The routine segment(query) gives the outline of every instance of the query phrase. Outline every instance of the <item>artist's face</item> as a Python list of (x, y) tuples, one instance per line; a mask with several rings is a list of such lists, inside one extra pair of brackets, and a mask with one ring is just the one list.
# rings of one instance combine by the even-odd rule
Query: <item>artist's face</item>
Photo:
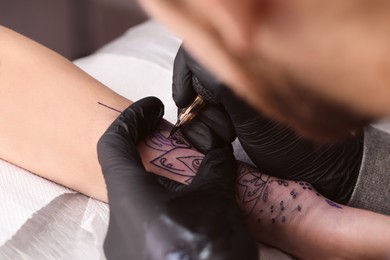
[(281, 121), (287, 122), (303, 134), (317, 138), (339, 136), (372, 120), (390, 114), (390, 92), (389, 83), (390, 67), (382, 58), (388, 55), (377, 50), (386, 49), (380, 44), (388, 42), (387, 36), (386, 13), (390, 8), (388, 1), (375, 0), (371, 1), (308, 0), (272, 1), (244, 0), (240, 1), (230, 0), (139, 0), (151, 15), (163, 22), (185, 39), (186, 49), (209, 70), (260, 111)]
[(287, 73), (277, 76), (277, 80), (272, 79), (272, 77), (265, 77), (260, 81), (261, 87), (243, 88), (237, 91), (247, 99), (256, 109), (276, 120), (286, 124), (294, 129), (303, 136), (321, 142), (336, 141), (340, 139), (346, 138), (353, 133), (357, 134), (363, 130), (361, 129), (375, 119), (373, 116), (360, 114), (345, 103), (339, 103), (333, 99), (327, 97), (319, 91), (316, 91), (295, 79)]

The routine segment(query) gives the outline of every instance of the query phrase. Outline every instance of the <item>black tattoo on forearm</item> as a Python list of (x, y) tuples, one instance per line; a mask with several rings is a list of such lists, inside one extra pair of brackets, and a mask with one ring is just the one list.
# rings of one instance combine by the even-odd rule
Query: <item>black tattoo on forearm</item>
[[(322, 197), (308, 182), (288, 181), (275, 178), (261, 173), (249, 166), (244, 164), (239, 164), (239, 170), (236, 191), (237, 200), (241, 204), (247, 217), (256, 218), (258, 223), (262, 223), (268, 219), (269, 223), (273, 224), (280, 223), (286, 223), (290, 214), (300, 214), (305, 212), (302, 200), (299, 199), (303, 193), (312, 193), (315, 197), (319, 197), (330, 206), (339, 209), (343, 209), (339, 204)], [(276, 205), (275, 194), (281, 200)], [(283, 197), (283, 194), (289, 194), (289, 196)], [(288, 193), (283, 190), (288, 188)]]
[[(238, 175), (236, 183), (236, 197), (244, 212), (247, 217), (256, 217), (259, 223), (265, 221), (271, 224), (282, 223), (287, 223), (291, 214), (303, 214), (308, 210), (304, 205), (304, 201), (300, 199), (301, 195), (305, 193), (313, 193), (315, 197), (321, 197), (326, 205), (339, 209), (343, 208), (337, 204), (324, 198), (307, 182), (289, 181), (273, 177), (262, 173), (247, 164), (242, 163), (238, 163)], [(204, 157), (203, 155), (195, 151), (193, 147), (183, 138), (179, 132), (169, 138), (169, 133), (172, 126), (168, 123), (164, 121), (150, 137), (145, 139), (144, 143), (148, 148), (158, 152), (158, 156), (149, 161), (151, 164), (163, 170), (171, 175), (170, 178), (176, 179), (181, 176), (185, 183), (190, 183), (195, 175)], [(269, 192), (273, 190), (272, 196)]]
[(247, 165), (241, 163), (238, 167), (238, 180), (236, 186), (236, 190), (237, 198), (239, 202), (245, 205), (244, 210), (245, 214), (248, 216), (251, 214), (255, 206), (258, 204), (259, 200), (262, 200), (263, 202), (267, 202), (268, 196), (268, 184), (270, 177), (255, 171)]
[(163, 121), (159, 126), (153, 134), (153, 135), (148, 138), (144, 141), (146, 146), (156, 151), (160, 151), (161, 155), (150, 161), (151, 164), (170, 173), (171, 174), (181, 176), (186, 178), (185, 182), (190, 183), (197, 171), (204, 157), (203, 155), (184, 156), (183, 154), (187, 154), (191, 151), (194, 155), (194, 148), (178, 133), (174, 134), (172, 137), (168, 138), (171, 125)]

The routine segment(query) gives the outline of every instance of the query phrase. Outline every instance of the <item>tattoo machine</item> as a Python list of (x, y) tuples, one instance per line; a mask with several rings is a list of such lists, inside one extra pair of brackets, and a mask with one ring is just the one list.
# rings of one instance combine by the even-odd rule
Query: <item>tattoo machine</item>
[(213, 96), (210, 92), (210, 91), (203, 87), (199, 81), (195, 76), (193, 76), (192, 81), (194, 89), (198, 94), (194, 101), (187, 107), (183, 109), (180, 113), (178, 117), (178, 120), (172, 129), (169, 136), (170, 137), (184, 124), (191, 121), (192, 119), (196, 117), (197, 114), (209, 103), (216, 103), (216, 102)]

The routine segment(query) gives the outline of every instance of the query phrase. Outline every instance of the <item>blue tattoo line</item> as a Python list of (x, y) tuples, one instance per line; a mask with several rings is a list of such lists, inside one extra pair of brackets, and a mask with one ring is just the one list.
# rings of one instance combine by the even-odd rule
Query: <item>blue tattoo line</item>
[(336, 203), (330, 200), (326, 199), (325, 201), (331, 206), (339, 209), (342, 209), (342, 207)]

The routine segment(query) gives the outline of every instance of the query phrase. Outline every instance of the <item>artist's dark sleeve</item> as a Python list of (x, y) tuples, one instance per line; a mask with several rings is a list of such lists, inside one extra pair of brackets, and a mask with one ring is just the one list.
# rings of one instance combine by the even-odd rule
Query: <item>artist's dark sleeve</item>
[(374, 127), (368, 127), (365, 131), (363, 157), (358, 179), (351, 198), (348, 204), (353, 207), (365, 209), (388, 215), (390, 215), (390, 134)]

